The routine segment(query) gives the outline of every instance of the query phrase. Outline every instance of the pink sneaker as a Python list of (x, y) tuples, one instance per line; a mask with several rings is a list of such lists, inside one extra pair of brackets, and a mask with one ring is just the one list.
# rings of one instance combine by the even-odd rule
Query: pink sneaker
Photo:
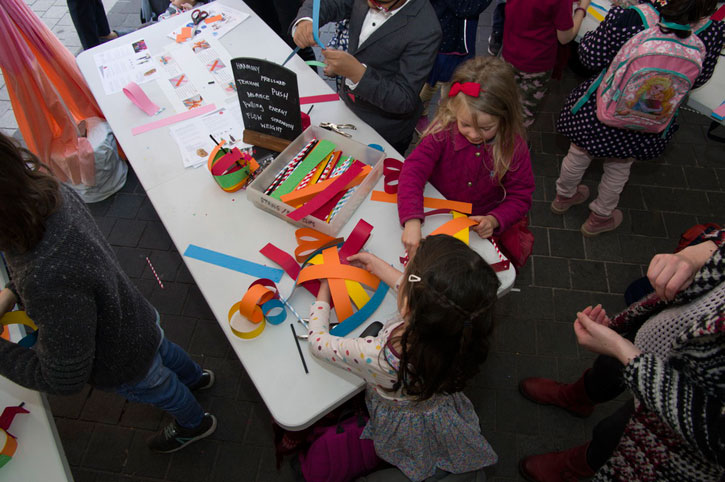
[(551, 204), (551, 211), (557, 214), (564, 214), (572, 206), (585, 202), (588, 198), (590, 193), (588, 187), (582, 184), (577, 187), (577, 191), (574, 196), (568, 198), (557, 194), (555, 199)]
[(417, 122), (415, 129), (416, 132), (420, 137), (425, 130), (426, 130), (430, 123), (429, 117), (426, 115), (422, 115)]
[(620, 210), (615, 209), (610, 216), (607, 217), (598, 215), (593, 212), (591, 212), (589, 217), (581, 227), (581, 231), (584, 236), (592, 237), (602, 233), (614, 230), (622, 223), (623, 218), (623, 214)]

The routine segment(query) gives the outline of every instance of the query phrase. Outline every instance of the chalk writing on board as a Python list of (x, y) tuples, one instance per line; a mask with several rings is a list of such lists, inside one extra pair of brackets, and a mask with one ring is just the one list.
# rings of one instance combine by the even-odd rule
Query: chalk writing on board
[(240, 104), (245, 124), (245, 128), (291, 140), (297, 137), (301, 132), (301, 123), (299, 97), (296, 74), (290, 70), (279, 65), (265, 60), (252, 58), (236, 58), (231, 61)]

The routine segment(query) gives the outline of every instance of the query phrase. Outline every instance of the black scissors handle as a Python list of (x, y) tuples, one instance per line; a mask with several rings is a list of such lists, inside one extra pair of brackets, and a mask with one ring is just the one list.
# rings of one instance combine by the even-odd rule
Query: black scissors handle
[(192, 20), (195, 26), (198, 25), (209, 16), (208, 12), (201, 10), (197, 9), (192, 12)]

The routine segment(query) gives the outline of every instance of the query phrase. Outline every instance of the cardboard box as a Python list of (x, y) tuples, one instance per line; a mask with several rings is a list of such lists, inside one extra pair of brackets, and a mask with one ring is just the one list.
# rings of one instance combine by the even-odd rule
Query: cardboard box
[[(384, 153), (334, 132), (315, 126), (310, 126), (283, 151), (247, 188), (247, 197), (254, 205), (279, 217), (299, 227), (309, 227), (331, 236), (335, 236), (347, 222), (360, 204), (366, 199), (382, 174)], [(337, 150), (341, 149), (344, 156), (349, 156), (373, 167), (372, 171), (355, 190), (353, 194), (333, 219), (331, 224), (310, 215), (303, 218), (299, 221), (293, 220), (286, 215), (297, 209), (285, 203), (264, 194), (265, 189), (271, 184), (279, 171), (314, 138), (328, 140), (337, 146)]]

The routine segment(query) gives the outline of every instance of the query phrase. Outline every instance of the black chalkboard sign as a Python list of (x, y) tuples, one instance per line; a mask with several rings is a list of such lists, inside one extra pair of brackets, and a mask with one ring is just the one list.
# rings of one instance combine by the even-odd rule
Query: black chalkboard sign
[(293, 140), (302, 133), (298, 87), (296, 74), (292, 71), (275, 63), (255, 58), (234, 58), (231, 62), (245, 128), (284, 139)]

